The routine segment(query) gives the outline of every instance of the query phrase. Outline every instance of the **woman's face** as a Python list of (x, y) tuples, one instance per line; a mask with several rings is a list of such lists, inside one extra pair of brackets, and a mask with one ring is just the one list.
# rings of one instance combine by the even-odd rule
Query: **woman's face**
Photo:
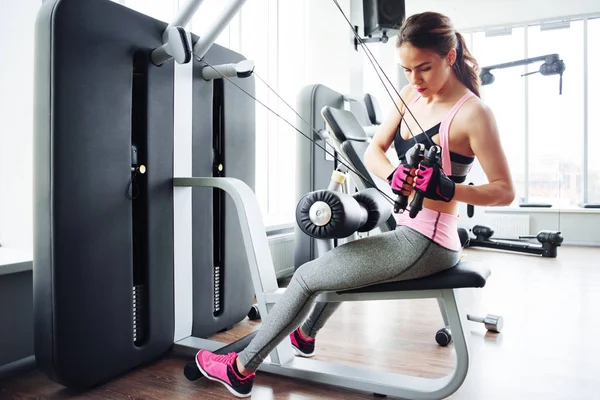
[(399, 54), (400, 64), (404, 70), (409, 83), (424, 97), (431, 97), (443, 88), (450, 77), (452, 73), (452, 67), (455, 57), (455, 51), (451, 50), (449, 54), (445, 57), (441, 57), (433, 51), (426, 49), (421, 49), (408, 44), (403, 44), (398, 48)]

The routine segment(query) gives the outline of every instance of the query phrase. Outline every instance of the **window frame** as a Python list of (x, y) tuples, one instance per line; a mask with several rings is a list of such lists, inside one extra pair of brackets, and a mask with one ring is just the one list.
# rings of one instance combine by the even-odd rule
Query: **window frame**
[[(589, 62), (588, 52), (589, 48), (588, 41), (588, 21), (592, 19), (600, 19), (600, 12), (595, 13), (568, 15), (551, 19), (545, 19), (524, 21), (500, 25), (493, 25), (471, 28), (460, 30), (470, 44), (473, 45), (473, 34), (481, 32), (511, 31), (516, 28), (524, 28), (524, 45), (526, 58), (530, 53), (529, 38), (529, 29), (544, 24), (558, 21), (568, 23), (579, 21), (583, 21), (583, 90), (582, 94), (583, 98), (583, 133), (582, 150), (583, 154), (582, 165), (582, 194), (581, 203), (587, 203), (589, 200), (589, 178), (590, 174), (589, 167), (589, 154), (588, 150), (589, 136), (589, 106), (588, 102), (589, 94), (589, 82), (588, 78)], [(527, 80), (523, 94), (525, 98), (525, 163), (524, 167), (525, 171), (525, 202), (528, 202), (530, 197), (530, 180), (529, 167), (530, 163), (529, 152), (530, 145), (529, 122), (529, 85)], [(559, 205), (552, 208), (557, 209), (564, 208)], [(477, 58), (477, 53), (473, 55)]]

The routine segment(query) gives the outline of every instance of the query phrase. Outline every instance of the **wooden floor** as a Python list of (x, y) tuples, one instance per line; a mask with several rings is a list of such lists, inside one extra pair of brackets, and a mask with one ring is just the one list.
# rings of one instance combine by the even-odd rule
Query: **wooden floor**
[[(570, 400), (599, 399), (600, 381), (600, 248), (562, 247), (556, 260), (474, 248), (465, 251), (465, 260), (486, 262), (493, 271), (485, 289), (465, 289), (458, 297), (465, 312), (476, 315), (499, 314), (505, 318), (505, 328), (501, 334), (489, 334), (481, 324), (469, 322), (471, 354), (469, 374), (464, 384), (450, 399), (485, 399)], [(436, 345), (433, 336), (443, 323), (434, 299), (343, 304), (319, 335), (316, 359), (349, 363), (363, 362), (375, 369), (392, 370), (416, 376), (437, 377), (447, 374), (454, 366), (453, 346), (443, 348)], [(187, 360), (170, 355), (147, 367), (138, 369), (103, 386), (85, 393), (75, 393), (61, 387), (36, 371), (0, 382), (0, 399), (234, 399), (220, 384), (204, 380), (188, 383), (181, 371)], [(259, 372), (256, 379), (252, 399), (266, 400), (277, 399), (301, 400), (314, 399), (374, 399), (373, 394), (357, 393)], [(225, 342), (234, 340), (258, 328), (260, 324), (245, 320), (232, 330), (213, 338)]]

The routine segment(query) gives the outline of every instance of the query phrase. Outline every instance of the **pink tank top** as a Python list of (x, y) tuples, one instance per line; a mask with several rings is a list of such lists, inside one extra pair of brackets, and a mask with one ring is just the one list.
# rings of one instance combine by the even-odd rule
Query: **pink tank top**
[[(461, 249), (461, 245), (458, 233), (458, 225), (459, 217), (455, 215), (445, 213), (441, 213), (424, 207), (419, 213), (416, 218), (410, 218), (408, 208), (403, 214), (394, 214), (397, 222), (397, 226), (408, 226), (433, 240), (436, 243), (443, 247), (457, 251)], [(445, 173), (449, 176), (452, 174), (449, 146), (449, 131), (451, 123), (456, 114), (462, 105), (475, 94), (470, 91), (457, 101), (443, 120), (442, 120), (439, 132), (439, 140), (442, 151), (442, 166)], [(409, 107), (417, 101), (421, 96), (417, 95), (408, 104)]]

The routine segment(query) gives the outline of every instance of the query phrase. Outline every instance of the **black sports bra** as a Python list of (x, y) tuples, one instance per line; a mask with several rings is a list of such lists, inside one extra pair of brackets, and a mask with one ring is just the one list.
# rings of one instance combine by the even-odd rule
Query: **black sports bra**
[[(448, 177), (456, 183), (463, 183), (465, 180), (475, 158), (462, 155), (450, 151), (451, 167), (452, 174)], [(400, 133), (401, 122), (397, 129), (394, 141), (395, 150), (401, 162), (405, 162), (406, 160), (405, 153), (415, 145), (415, 141), (412, 137), (408, 140), (403, 139)], [(424, 144), (426, 149), (430, 149), (431, 143), (424, 135), (424, 134), (431, 138), (438, 134), (442, 123), (438, 123), (438, 124), (424, 132), (415, 135), (416, 142)]]

